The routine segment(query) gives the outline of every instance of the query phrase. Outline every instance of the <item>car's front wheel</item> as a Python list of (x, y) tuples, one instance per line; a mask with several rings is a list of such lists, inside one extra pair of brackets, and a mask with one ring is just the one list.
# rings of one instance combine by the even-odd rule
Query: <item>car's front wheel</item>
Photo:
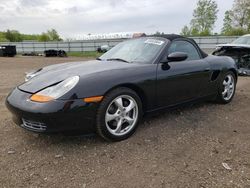
[(217, 101), (223, 104), (226, 104), (230, 102), (233, 98), (235, 93), (236, 85), (236, 78), (233, 72), (230, 71), (225, 74), (223, 79), (219, 86), (219, 90), (217, 98)]
[(97, 121), (96, 125), (97, 133), (102, 137), (107, 140), (112, 141), (118, 141), (123, 140), (131, 136), (135, 131), (138, 125), (142, 115), (142, 106), (141, 101), (137, 94), (133, 90), (126, 88), (117, 88), (106, 95), (101, 103), (97, 113)]

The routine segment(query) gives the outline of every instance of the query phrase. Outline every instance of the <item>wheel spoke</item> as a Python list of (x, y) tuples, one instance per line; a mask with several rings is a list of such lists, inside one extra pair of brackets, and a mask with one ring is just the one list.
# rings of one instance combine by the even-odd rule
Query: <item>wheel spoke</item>
[(127, 116), (123, 119), (125, 119), (125, 121), (129, 123), (129, 125), (133, 124), (134, 120), (135, 119), (130, 118), (132, 117)]
[(117, 112), (114, 114), (106, 113), (106, 114), (105, 118), (107, 122), (111, 122), (109, 121), (116, 119), (119, 115), (118, 116)]
[(126, 113), (130, 112), (131, 110), (135, 108), (135, 105), (133, 101), (131, 100), (128, 101), (130, 102), (129, 106), (126, 107), (125, 110)]
[(116, 133), (120, 133), (121, 132), (122, 124), (122, 122), (123, 124), (122, 119), (119, 119), (118, 123), (117, 121), (117, 126), (115, 130), (113, 131)]
[(228, 82), (227, 82), (229, 86), (232, 82), (232, 80), (231, 76), (228, 76)]
[(123, 103), (122, 98), (119, 98), (115, 100), (115, 103), (117, 107), (121, 110), (123, 109)]
[(228, 84), (225, 79), (223, 83), (224, 86), (228, 85)]
[(224, 98), (226, 94), (227, 94), (228, 90), (226, 88), (222, 94)]

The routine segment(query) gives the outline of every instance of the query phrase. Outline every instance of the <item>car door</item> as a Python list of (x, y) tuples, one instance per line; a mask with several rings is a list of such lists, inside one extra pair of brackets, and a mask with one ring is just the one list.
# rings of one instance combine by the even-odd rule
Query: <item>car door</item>
[(188, 57), (186, 60), (182, 61), (171, 62), (165, 63), (159, 63), (157, 70), (157, 99), (158, 107), (162, 107), (166, 106), (173, 105), (196, 98), (202, 95), (203, 90), (208, 82), (209, 82), (210, 68), (209, 64), (205, 61), (204, 61), (196, 47), (191, 42), (184, 40), (178, 40), (171, 42), (170, 46), (166, 52), (166, 56), (174, 52), (182, 52), (187, 53)]

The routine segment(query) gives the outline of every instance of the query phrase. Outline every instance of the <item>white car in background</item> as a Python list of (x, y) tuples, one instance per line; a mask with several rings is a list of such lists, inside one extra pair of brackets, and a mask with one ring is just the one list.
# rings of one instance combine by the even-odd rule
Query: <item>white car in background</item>
[(110, 50), (112, 48), (108, 45), (103, 45), (99, 47), (98, 46), (97, 51), (100, 53), (104, 53)]

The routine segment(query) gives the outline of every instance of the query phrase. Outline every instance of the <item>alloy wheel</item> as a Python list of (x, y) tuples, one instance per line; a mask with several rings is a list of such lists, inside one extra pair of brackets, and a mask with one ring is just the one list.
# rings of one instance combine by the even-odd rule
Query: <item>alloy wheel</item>
[(135, 99), (128, 95), (122, 95), (117, 97), (110, 103), (110, 104), (107, 109), (105, 115), (105, 123), (107, 128), (109, 132), (115, 136), (122, 136), (126, 134), (132, 130), (136, 124), (138, 119), (138, 105)]
[(223, 82), (223, 86), (224, 88), (222, 94), (223, 99), (227, 101), (229, 101), (232, 97), (234, 93), (235, 87), (235, 81), (233, 76), (229, 74), (229, 75), (226, 76)]

